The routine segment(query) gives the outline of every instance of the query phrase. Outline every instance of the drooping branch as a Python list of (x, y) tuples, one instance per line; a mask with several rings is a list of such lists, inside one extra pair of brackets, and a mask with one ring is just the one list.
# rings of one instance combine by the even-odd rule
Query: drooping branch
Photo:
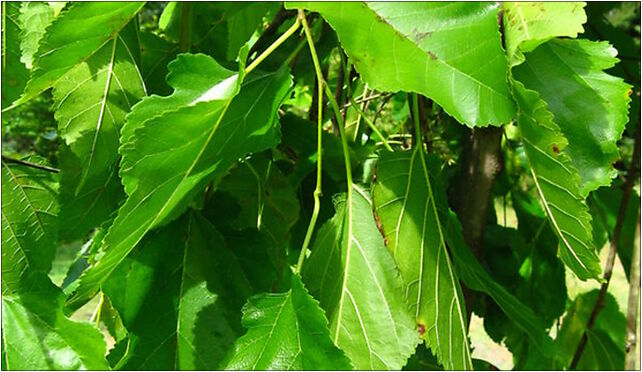
[(602, 285), (596, 302), (590, 316), (584, 332), (581, 338), (569, 367), (571, 369), (575, 369), (584, 350), (587, 340), (587, 331), (592, 329), (597, 318), (604, 305), (607, 291), (610, 281), (617, 251), (617, 248), (632, 190), (636, 180), (639, 176), (640, 168), (639, 157), (640, 159), (640, 129), (639, 126), (635, 136), (635, 145), (630, 166), (623, 187), (623, 193), (618, 212), (616, 223), (610, 244), (608, 256), (604, 271), (604, 281)]

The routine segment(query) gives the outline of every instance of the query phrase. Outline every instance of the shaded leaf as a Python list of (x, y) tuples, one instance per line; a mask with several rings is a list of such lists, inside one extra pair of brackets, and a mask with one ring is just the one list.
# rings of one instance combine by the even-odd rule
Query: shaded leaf
[(223, 179), (219, 185), (217, 194), (210, 205), (220, 205), (225, 202), (219, 199), (232, 198), (241, 206), (237, 217), (228, 216), (224, 218), (230, 227), (239, 230), (250, 227), (254, 227), (263, 232), (270, 238), (272, 248), (270, 252), (271, 259), (276, 267), (282, 267), (286, 258), (286, 247), (290, 237), (290, 230), (298, 220), (300, 208), (296, 190), (288, 181), (271, 159), (264, 154), (258, 154), (242, 163)]
[(387, 250), (375, 224), (372, 212), (372, 204), (364, 191), (357, 185), (346, 196), (338, 199), (335, 206), (336, 214), (317, 233), (311, 255), (303, 268), (303, 278), (310, 291), (320, 302), (328, 317), (333, 340), (347, 355), (356, 369), (400, 369), (414, 351), (419, 340), (417, 326), (407, 308), (401, 281), (393, 258)]
[[(617, 302), (611, 293), (607, 293), (603, 307), (596, 319), (593, 327), (588, 334), (588, 341), (577, 368), (596, 369), (623, 369), (624, 358), (623, 347), (625, 340), (626, 317), (620, 311)], [(598, 289), (578, 295), (569, 307), (556, 340), (556, 344), (564, 357), (559, 368), (568, 367), (571, 361), (583, 334), (587, 329), (587, 324), (599, 294)]]
[(223, 238), (209, 222), (196, 213), (188, 213), (180, 219), (153, 233), (123, 261), (104, 285), (104, 290), (118, 311), (129, 334), (129, 345), (125, 358), (119, 364), (119, 368), (130, 369), (216, 369), (218, 364), (240, 333), (240, 310), (244, 302), (254, 291), (234, 253), (226, 247)]
[[(291, 184), (298, 187), (304, 179), (316, 169), (317, 152), (316, 125), (310, 121), (299, 117), (291, 113), (288, 113), (281, 118), (283, 138), (279, 147), (294, 165), (294, 169), (289, 176)], [(323, 147), (323, 171), (335, 181), (345, 181), (345, 166), (341, 142), (338, 137), (324, 131), (322, 135)], [(349, 147), (351, 164), (355, 168), (366, 159), (368, 154), (366, 148), (351, 143)]]
[[(592, 192), (588, 200), (592, 215), (594, 216), (593, 221), (594, 233), (597, 227), (604, 235), (600, 237), (603, 243), (598, 245), (599, 248), (605, 243), (613, 238), (622, 196), (622, 182), (616, 179), (610, 188), (600, 188), (596, 191)], [(630, 274), (632, 255), (635, 242), (635, 232), (638, 215), (637, 211), (640, 204), (640, 196), (633, 190), (625, 213), (621, 231), (619, 237), (617, 248), (617, 253), (628, 280)]]
[(1, 92), (2, 102), (3, 108), (7, 107), (21, 95), (29, 77), (29, 71), (21, 61), (20, 43), (20, 39), (19, 35), (21, 31), (19, 16), (20, 16), (20, 2), (3, 2), (2, 7), (2, 86)]
[(2, 160), (2, 293), (16, 293), (24, 289), (28, 290), (32, 280), (26, 280), (33, 276), (47, 277), (56, 252), (57, 222), (58, 205), (56, 201), (57, 187), (57, 180), (54, 174), (37, 169), (19, 165), (11, 165)]
[(6, 369), (34, 370), (61, 369), (65, 370), (86, 369), (108, 369), (105, 357), (105, 343), (100, 332), (90, 325), (74, 322), (65, 317), (62, 311), (64, 297), (61, 290), (52, 283), (48, 276), (55, 253), (56, 220), (57, 208), (56, 197), (57, 185), (51, 173), (20, 165), (11, 166), (2, 161), (2, 330), (4, 358)]
[[(535, 346), (543, 353), (554, 356), (556, 352), (553, 347), (553, 343), (540, 319), (535, 315), (531, 309), (522, 303), (488, 274), (465, 244), (461, 226), (455, 215), (451, 210), (447, 224), (443, 223), (447, 232), (446, 237), (457, 273), (463, 282), (468, 288), (488, 294), (497, 304), (514, 324), (526, 333)], [(437, 197), (438, 202), (441, 197)], [(440, 199), (445, 201), (445, 197)]]
[(233, 61), (237, 56), (240, 48), (249, 41), (255, 32), (260, 30), (263, 25), (263, 17), (270, 17), (279, 7), (278, 2), (255, 2), (250, 1), (242, 3), (222, 2), (196, 2), (189, 4), (189, 9), (184, 9), (184, 2), (169, 2), (163, 11), (159, 20), (159, 28), (167, 39), (178, 43), (181, 25), (181, 17), (184, 11), (188, 12), (186, 24), (191, 28), (191, 33), (185, 37), (190, 45), (190, 51), (194, 52), (198, 51), (212, 56), (219, 61)]
[(165, 40), (153, 33), (149, 32), (139, 32), (141, 63), (140, 68), (148, 95), (149, 94), (168, 95), (172, 93), (172, 89), (168, 84), (165, 79), (168, 74), (169, 63), (176, 58), (178, 51), (178, 46)]
[[(409, 309), (414, 313), (417, 323), (426, 331), (426, 342), (445, 369), (472, 369), (467, 333), (466, 310), (458, 280), (449, 256), (443, 230), (432, 190), (435, 165), (435, 158), (429, 166), (425, 161), (419, 146), (412, 151), (393, 153), (382, 153), (379, 157), (373, 191), (373, 202), (388, 249), (392, 254), (401, 273), (404, 285), (404, 291)], [(431, 175), (429, 168), (434, 170)]]
[(329, 2), (307, 3), (292, 2), (287, 7), (303, 7), (309, 10), (319, 12), (336, 31), (342, 46), (363, 78), (371, 87), (385, 91), (403, 91), (420, 93), (433, 100), (459, 121), (471, 127), (476, 126), (498, 125), (509, 122), (515, 113), (514, 103), (511, 99), (506, 78), (507, 66), (501, 43), (497, 20), (498, 6), (493, 3), (416, 3), (410, 2), (394, 3), (335, 3)]
[(223, 364), (225, 369), (238, 370), (334, 370), (338, 369), (347, 370), (352, 369), (349, 360), (333, 343), (330, 337), (327, 320), (317, 302), (306, 290), (299, 276), (295, 274), (291, 279), (291, 288), (287, 293), (263, 294), (251, 297), (243, 308), (243, 326), (249, 330), (236, 341), (234, 347)]

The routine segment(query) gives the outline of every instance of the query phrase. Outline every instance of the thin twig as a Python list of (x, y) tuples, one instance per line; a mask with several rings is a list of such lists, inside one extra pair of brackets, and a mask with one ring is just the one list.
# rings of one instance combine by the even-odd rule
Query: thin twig
[(38, 164), (33, 163), (22, 160), (16, 159), (3, 155), (2, 154), (1, 158), (3, 162), (9, 163), (18, 164), (26, 166), (33, 168), (50, 172), (55, 173), (59, 173), (60, 170), (56, 168)]
[(373, 118), (373, 125), (376, 124), (376, 120), (377, 120), (386, 104), (387, 104), (394, 95), (395, 94), (390, 94), (383, 99)]
[(254, 53), (266, 48), (269, 44), (269, 39), (273, 37), (276, 33), (281, 25), (287, 20), (297, 15), (296, 11), (286, 10), (281, 5), (281, 7), (269, 25), (254, 44), (251, 48), (248, 54), (248, 60)]
[(604, 281), (602, 285), (597, 299), (587, 324), (586, 328), (578, 345), (569, 368), (570, 369), (575, 369), (584, 350), (587, 340), (587, 332), (593, 328), (596, 319), (604, 305), (605, 298), (611, 277), (620, 236), (633, 186), (639, 174), (640, 166), (639, 162), (640, 154), (640, 129), (638, 125), (638, 129), (635, 136), (635, 145), (630, 166), (623, 188), (622, 198), (620, 204), (616, 223), (610, 244), (609, 253), (605, 267), (604, 274)]
[(625, 346), (625, 370), (636, 370), (636, 362), (639, 356), (637, 338), (638, 320), (640, 301), (640, 211), (638, 208), (636, 235), (636, 239), (634, 243), (629, 280), (630, 285), (628, 301)]
[[(359, 104), (368, 101), (384, 97), (386, 99), (395, 95), (392, 93), (380, 93), (378, 94), (377, 94), (366, 97), (359, 98), (355, 99), (355, 103)], [(342, 111), (352, 106), (352, 102), (348, 102), (342, 106)]]
[(315, 228), (320, 209), (320, 197), (322, 194), (322, 151), (323, 99), (323, 91), (325, 83), (316, 51), (310, 30), (304, 14), (303, 10), (298, 10), (298, 17), (301, 21), (304, 31), (315, 70), (317, 78), (317, 90), (316, 94), (318, 98), (317, 102), (317, 169), (316, 186), (313, 195), (314, 205), (313, 210), (295, 270), (296, 273), (300, 273), (305, 259), (310, 241)]

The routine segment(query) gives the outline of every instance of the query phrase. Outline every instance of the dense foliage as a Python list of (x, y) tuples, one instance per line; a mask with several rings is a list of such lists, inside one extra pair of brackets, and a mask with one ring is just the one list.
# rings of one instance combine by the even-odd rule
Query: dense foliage
[[(285, 3), (2, 2), (2, 369), (317, 369), (492, 369), (497, 361), (474, 358), (469, 331), (472, 314), (482, 317), (485, 333), (511, 351), (515, 369), (622, 369), (635, 366), (639, 295), (640, 3), (323, 2)], [(619, 307), (608, 288), (616, 254), (631, 282), (629, 309)], [(569, 276), (601, 284), (602, 289), (569, 295), (566, 285)], [(63, 265), (60, 258), (71, 251), (74, 259)]]

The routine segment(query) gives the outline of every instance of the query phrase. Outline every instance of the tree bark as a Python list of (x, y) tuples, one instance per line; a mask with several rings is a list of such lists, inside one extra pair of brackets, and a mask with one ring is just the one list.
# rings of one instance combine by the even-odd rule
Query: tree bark
[[(478, 260), (483, 263), (483, 241), (488, 211), (495, 179), (504, 167), (504, 161), (501, 149), (501, 140), (504, 129), (500, 127), (474, 128), (473, 129), (463, 150), (458, 185), (451, 196), (451, 203), (462, 225), (464, 239)], [(474, 300), (474, 292), (462, 285), (462, 289), (466, 305), (468, 322), (472, 311), (472, 304)]]

